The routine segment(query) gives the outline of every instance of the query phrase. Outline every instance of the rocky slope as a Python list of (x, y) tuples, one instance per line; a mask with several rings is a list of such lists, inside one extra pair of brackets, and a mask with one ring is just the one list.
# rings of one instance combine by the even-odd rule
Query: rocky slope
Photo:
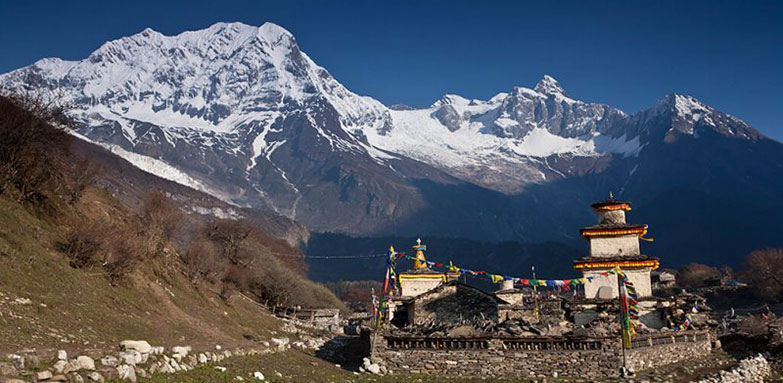
[[(631, 115), (607, 105), (574, 100), (553, 77), (545, 76), (533, 88), (515, 87), (488, 100), (471, 100), (448, 94), (426, 109), (388, 108), (373, 99), (353, 94), (300, 50), (293, 34), (269, 22), (258, 28), (238, 23), (218, 23), (206, 29), (167, 37), (150, 29), (107, 43), (81, 61), (46, 59), (0, 77), (0, 83), (6, 91), (53, 89), (75, 103), (80, 133), (156, 174), (207, 192), (233, 204), (271, 210), (301, 222), (312, 230), (367, 235), (402, 235), (435, 234), (494, 240), (576, 240), (578, 226), (592, 222), (587, 203), (604, 197), (609, 190), (642, 206), (639, 217), (655, 228), (666, 223), (672, 241), (666, 252), (684, 245), (704, 258), (719, 249), (719, 258), (736, 257), (752, 246), (781, 244), (767, 235), (782, 227), (766, 217), (783, 209), (778, 193), (783, 177), (783, 145), (763, 136), (741, 120), (710, 107), (689, 96), (669, 94), (647, 110)], [(729, 247), (693, 245), (689, 238), (703, 238), (716, 233), (736, 235), (743, 244)], [(740, 214), (768, 212), (756, 220), (738, 219)]]

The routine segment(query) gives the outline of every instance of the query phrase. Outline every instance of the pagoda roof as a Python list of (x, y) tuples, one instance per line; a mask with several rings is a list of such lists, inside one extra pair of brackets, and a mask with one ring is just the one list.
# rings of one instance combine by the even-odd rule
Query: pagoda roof
[(591, 206), (594, 210), (599, 211), (622, 210), (626, 211), (631, 210), (631, 202), (627, 201), (616, 200), (612, 192), (609, 192), (608, 199), (598, 202), (592, 204)]
[(658, 260), (658, 258), (642, 254), (638, 255), (620, 255), (608, 257), (598, 257), (588, 256), (577, 259), (572, 262), (576, 263), (592, 262), (615, 261), (628, 261), (651, 260)]
[(602, 269), (611, 269), (617, 267), (629, 269), (634, 268), (642, 268), (649, 267), (656, 270), (659, 267), (660, 263), (658, 258), (644, 255), (633, 255), (631, 256), (597, 257), (585, 257), (573, 261), (574, 265), (574, 269), (579, 270)]
[(580, 229), (580, 234), (585, 238), (601, 236), (641, 235), (643, 235), (647, 231), (648, 225), (644, 224), (613, 223), (612, 223), (608, 224), (600, 224)]
[(622, 201), (611, 198), (609, 199), (591, 204), (592, 208), (597, 211), (610, 210), (627, 210), (625, 211), (631, 210), (631, 203), (628, 201)]
[(414, 269), (412, 268), (408, 270), (400, 273), (398, 274), (405, 274), (426, 275), (444, 275), (447, 273), (434, 270), (428, 268)]

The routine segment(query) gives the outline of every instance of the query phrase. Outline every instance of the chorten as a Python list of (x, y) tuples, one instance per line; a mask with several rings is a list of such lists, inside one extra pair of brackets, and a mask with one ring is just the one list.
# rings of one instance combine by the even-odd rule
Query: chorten
[(598, 214), (598, 224), (581, 229), (581, 235), (589, 241), (590, 253), (588, 257), (584, 257), (574, 262), (574, 269), (582, 272), (587, 281), (584, 286), (585, 298), (596, 298), (609, 299), (616, 298), (619, 294), (618, 290), (617, 275), (611, 272), (619, 267), (636, 288), (637, 294), (641, 297), (651, 295), (651, 271), (660, 266), (657, 258), (646, 256), (641, 253), (639, 239), (651, 241), (644, 237), (649, 227), (645, 224), (630, 224), (626, 222), (626, 212), (631, 211), (631, 202), (615, 200), (611, 192), (608, 199), (591, 205), (592, 209)]
[(415, 253), (414, 260), (414, 264), (412, 268), (398, 275), (401, 292), (401, 297), (414, 297), (431, 290), (450, 280), (459, 278), (459, 273), (452, 270), (446, 272), (442, 272), (430, 269), (426, 260), (425, 253), (427, 246), (422, 244), (420, 237), (413, 249)]

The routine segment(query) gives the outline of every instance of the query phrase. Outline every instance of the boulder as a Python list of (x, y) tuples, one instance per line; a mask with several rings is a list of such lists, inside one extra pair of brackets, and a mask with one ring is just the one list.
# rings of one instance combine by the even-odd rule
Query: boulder
[(124, 351), (119, 354), (121, 361), (126, 364), (133, 365), (137, 364), (142, 363), (142, 354), (136, 351), (131, 350), (129, 351)]
[(63, 369), (62, 373), (67, 374), (73, 372), (79, 371), (80, 369), (80, 365), (76, 359), (72, 359), (71, 361), (67, 362)]
[(175, 367), (171, 367), (171, 364), (167, 363), (163, 363), (158, 370), (159, 371), (165, 374), (172, 374), (176, 372), (178, 371), (173, 368)]
[(92, 372), (86, 375), (89, 381), (94, 382), (100, 383), (104, 383), (105, 379), (104, 378), (100, 373), (96, 372)]
[(17, 369), (13, 364), (5, 362), (0, 362), (0, 376), (7, 376), (16, 375), (17, 373)]
[(116, 357), (111, 355), (107, 355), (100, 359), (100, 363), (104, 366), (111, 367), (115, 367), (119, 365), (119, 361)]
[(181, 371), (181, 367), (177, 361), (173, 359), (169, 361), (169, 365), (175, 370), (173, 371)]
[(120, 343), (120, 349), (126, 351), (136, 351), (140, 353), (151, 353), (152, 349), (151, 345), (146, 341), (140, 340), (142, 341), (132, 340), (125, 340)]
[(165, 348), (161, 346), (155, 346), (154, 348), (153, 346), (150, 352), (153, 355), (160, 355), (164, 353), (165, 352)]
[(13, 364), (16, 369), (25, 369), (25, 357), (21, 355), (15, 354), (8, 354), (7, 357)]
[(64, 350), (58, 350), (57, 353), (57, 357), (56, 355), (57, 360), (66, 361), (67, 361), (67, 352)]
[(193, 349), (189, 346), (176, 346), (172, 348), (172, 353), (175, 355), (180, 355), (180, 358), (186, 356)]
[(4, 380), (4, 383), (28, 383), (23, 380), (14, 378), (12, 378)]
[(270, 340), (272, 345), (276, 347), (279, 351), (285, 351), (288, 347), (289, 343), (289, 339), (286, 337), (282, 338), (273, 338)]
[(117, 367), (117, 371), (120, 379), (129, 381), (135, 383), (137, 379), (134, 366), (125, 364), (124, 364)]
[(56, 373), (60, 374), (61, 372), (62, 374), (68, 362), (64, 360), (58, 360), (58, 361), (54, 363), (52, 367)]
[(380, 372), (380, 366), (374, 362), (367, 367), (367, 371), (373, 374), (379, 374)]
[(253, 377), (258, 380), (265, 380), (265, 378), (263, 374), (259, 371), (255, 371), (253, 374)]
[(95, 363), (93, 359), (87, 356), (82, 355), (78, 357), (77, 356), (76, 362), (79, 366), (79, 370), (95, 370)]
[(101, 359), (101, 364), (108, 367), (117, 367), (120, 363), (119, 359), (113, 355), (107, 355), (102, 358)]
[(71, 383), (84, 383), (84, 379), (81, 375), (77, 374), (72, 374), (69, 378), (68, 382), (69, 381)]
[(66, 376), (62, 374), (57, 374), (59, 375), (55, 375), (48, 379), (48, 381), (55, 382), (64, 382), (68, 381), (67, 377)]
[(45, 371), (40, 371), (35, 374), (35, 378), (37, 381), (41, 381), (48, 380), (53, 376), (52, 372), (47, 370), (43, 370)]
[(168, 362), (164, 363), (161, 363), (157, 371), (164, 374), (173, 373), (176, 371)]
[(198, 363), (203, 364), (208, 362), (208, 358), (207, 357), (204, 353), (200, 353), (198, 356)]

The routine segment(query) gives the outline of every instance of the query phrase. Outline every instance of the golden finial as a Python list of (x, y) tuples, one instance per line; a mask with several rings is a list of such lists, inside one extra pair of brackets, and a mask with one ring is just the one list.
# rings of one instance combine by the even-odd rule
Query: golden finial
[(414, 262), (414, 269), (427, 269), (427, 264), (426, 259), (424, 254), (424, 250), (426, 250), (426, 246), (421, 244), (421, 240), (419, 237), (416, 242), (418, 244), (412, 247), (416, 252)]

